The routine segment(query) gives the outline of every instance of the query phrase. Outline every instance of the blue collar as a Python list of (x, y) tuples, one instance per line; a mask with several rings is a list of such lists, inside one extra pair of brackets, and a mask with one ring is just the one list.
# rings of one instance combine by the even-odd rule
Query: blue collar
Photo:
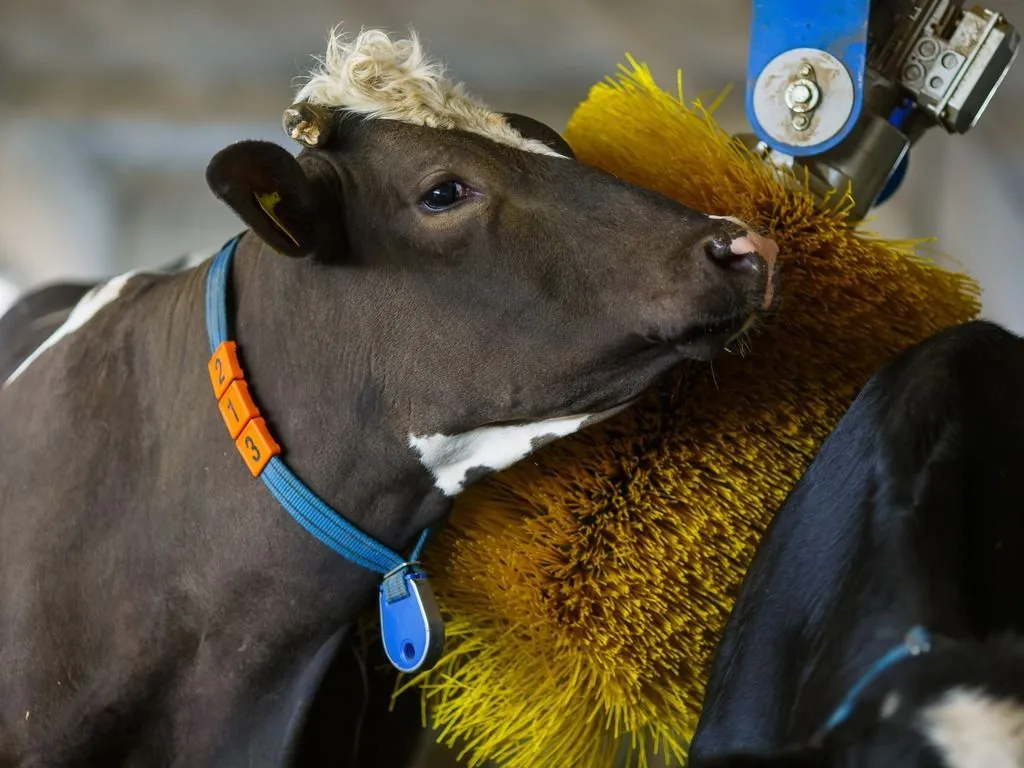
[(900, 661), (928, 652), (932, 649), (932, 640), (930, 635), (923, 627), (915, 626), (907, 634), (903, 642), (882, 656), (857, 682), (849, 691), (841, 703), (834, 711), (824, 727), (823, 734), (830, 732), (849, 717), (863, 691), (884, 672)]
[(405, 558), (354, 526), (322, 500), (292, 472), (281, 457), (281, 450), (252, 399), (239, 358), (237, 344), (230, 338), (227, 314), (230, 268), (241, 234), (226, 243), (213, 259), (207, 275), (205, 311), (210, 350), (209, 373), (221, 414), (229, 433), (251, 474), (260, 478), (271, 493), (302, 527), (324, 544), (351, 562), (382, 575), (378, 601), (384, 649), (391, 663), (402, 672), (409, 673), (432, 667), (439, 660), (444, 644), (444, 625), (425, 574), (416, 563), (430, 530), (424, 530), (409, 557)]

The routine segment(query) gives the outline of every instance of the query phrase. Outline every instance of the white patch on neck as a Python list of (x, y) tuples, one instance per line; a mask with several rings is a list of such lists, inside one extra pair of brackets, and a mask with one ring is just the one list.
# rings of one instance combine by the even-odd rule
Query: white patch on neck
[(921, 715), (922, 727), (927, 738), (938, 751), (949, 768), (1019, 768), (1024, 765), (1024, 706), (1016, 700), (994, 698), (980, 691), (955, 688), (948, 692), (936, 703), (924, 709)]
[(525, 138), (509, 125), (505, 117), (469, 95), (463, 85), (446, 80), (443, 65), (427, 57), (415, 32), (406, 40), (392, 40), (384, 31), (364, 30), (350, 43), (344, 42), (335, 28), (331, 34), (325, 56), (295, 97), (297, 102), (307, 102), (330, 108), (339, 108), (371, 118), (392, 120), (429, 127), (466, 131), (521, 150), (565, 159), (566, 157), (539, 141)]
[(627, 408), (631, 402), (597, 414), (565, 417), (508, 426), (486, 426), (458, 435), (437, 434), (425, 436), (410, 434), (409, 445), (417, 454), (422, 464), (435, 477), (435, 486), (450, 498), (463, 491), (468, 474), (473, 471), (499, 472), (520, 461), (543, 445), (576, 432), (582, 427), (606, 419)]
[(114, 278), (107, 282), (96, 286), (83, 296), (75, 306), (64, 323), (22, 362), (19, 366), (5, 381), (4, 386), (9, 385), (35, 361), (43, 352), (82, 327), (104, 307), (118, 298), (128, 281), (142, 270), (132, 270)]

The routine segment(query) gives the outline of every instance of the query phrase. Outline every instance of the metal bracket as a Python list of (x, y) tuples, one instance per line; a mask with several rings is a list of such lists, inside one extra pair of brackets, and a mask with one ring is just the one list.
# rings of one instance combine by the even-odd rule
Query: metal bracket
[(774, 150), (793, 156), (817, 155), (839, 144), (853, 129), (862, 111), (866, 73), (868, 27), (870, 0), (821, 0), (811, 3), (800, 0), (754, 0), (746, 94), (747, 115), (757, 137)]

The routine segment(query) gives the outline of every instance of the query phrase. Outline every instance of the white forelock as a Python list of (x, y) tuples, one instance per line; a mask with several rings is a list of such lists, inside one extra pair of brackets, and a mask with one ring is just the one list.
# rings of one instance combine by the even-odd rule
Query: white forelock
[(394, 120), (422, 126), (466, 131), (518, 149), (561, 158), (565, 157), (542, 142), (524, 137), (509, 125), (504, 116), (468, 94), (462, 84), (447, 80), (442, 63), (428, 58), (416, 33), (411, 31), (408, 39), (393, 40), (382, 30), (363, 30), (350, 42), (345, 41), (336, 27), (331, 34), (326, 54), (295, 96), (297, 102), (307, 102), (330, 108), (342, 108), (369, 118)]

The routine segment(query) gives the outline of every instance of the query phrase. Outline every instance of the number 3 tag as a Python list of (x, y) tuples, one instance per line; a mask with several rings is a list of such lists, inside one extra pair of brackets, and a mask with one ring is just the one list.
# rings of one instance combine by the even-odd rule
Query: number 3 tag
[(411, 673), (431, 668), (440, 658), (444, 645), (444, 625), (439, 609), (425, 573), (412, 564), (406, 564), (386, 575), (379, 588), (379, 601), (382, 638), (385, 652), (390, 662), (399, 670), (405, 673)]

